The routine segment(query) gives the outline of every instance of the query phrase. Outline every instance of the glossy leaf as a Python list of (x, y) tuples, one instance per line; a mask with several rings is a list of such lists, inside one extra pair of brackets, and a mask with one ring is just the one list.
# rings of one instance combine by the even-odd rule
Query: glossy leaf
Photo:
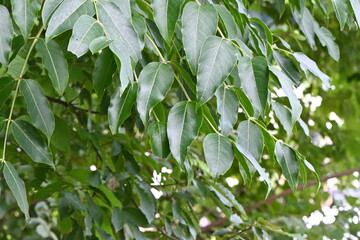
[(341, 32), (344, 28), (347, 20), (348, 14), (348, 7), (346, 1), (340, 0), (331, 0), (337, 18), (340, 24), (340, 26)]
[(273, 56), (277, 63), (288, 77), (290, 78), (293, 83), (297, 86), (300, 84), (301, 75), (292, 61), (284, 56), (279, 52), (277, 51), (273, 51)]
[(167, 134), (168, 134), (171, 153), (178, 162), (178, 163), (183, 164), (188, 151), (188, 148), (197, 136), (201, 125), (202, 119), (200, 114), (196, 112), (196, 102), (179, 102), (171, 109), (168, 118)]
[(263, 57), (258, 56), (253, 58), (245, 57), (240, 57), (239, 59), (238, 68), (239, 74), (241, 81), (241, 85), (245, 93), (251, 101), (253, 106), (260, 115), (264, 113), (267, 104), (268, 92), (268, 82), (269, 78), (268, 65), (266, 59)]
[(125, 222), (126, 216), (124, 212), (119, 208), (114, 208), (112, 212), (111, 221), (113, 226), (115, 230), (115, 232), (119, 232), (123, 227)]
[(37, 131), (31, 124), (26, 121), (22, 120), (16, 120), (12, 122), (12, 130), (14, 137), (16, 141), (24, 150), (30, 157), (34, 162), (43, 163), (54, 167), (52, 160), (52, 156), (45, 142)]
[(15, 198), (20, 209), (25, 215), (26, 220), (29, 221), (30, 219), (29, 210), (29, 206), (27, 198), (26, 193), (27, 192), (25, 186), (24, 181), (19, 177), (17, 172), (13, 165), (9, 162), (5, 162), (4, 164), (3, 171), (3, 175), (7, 184), (9, 187)]
[(13, 79), (9, 77), (4, 77), (0, 78), (0, 109), (9, 97), (16, 83), (17, 82)]
[(137, 108), (144, 125), (148, 124), (149, 114), (153, 107), (154, 107), (160, 102), (164, 99), (167, 93), (170, 89), (174, 80), (174, 74), (173, 70), (169, 64), (162, 63), (156, 62), (152, 62), (144, 67), (139, 76), (139, 81), (138, 79), (139, 86), (139, 90), (137, 98)]
[(293, 191), (295, 191), (297, 187), (298, 183), (298, 178), (299, 168), (295, 153), (292, 149), (280, 142), (276, 142), (276, 158), (282, 169), (282, 171), (289, 184)]
[(45, 96), (41, 87), (36, 81), (28, 79), (22, 80), (20, 86), (20, 90), (24, 98), (27, 105), (27, 110), (32, 119), (34, 126), (38, 128), (50, 139), (55, 127), (55, 121), (54, 116), (50, 108), (49, 102)]
[(33, 27), (39, 10), (40, 10), (41, 6), (41, 1), (39, 0), (13, 0), (11, 1), (12, 5), (12, 11), (14, 19), (19, 28), (22, 35), (23, 35), (25, 39), (29, 36)]
[(161, 34), (165, 40), (166, 42), (170, 42), (172, 37), (174, 33), (176, 23), (178, 19), (180, 12), (180, 8), (183, 2), (183, 0), (156, 0), (152, 1), (152, 6), (154, 13), (154, 19), (157, 26)]
[(245, 149), (258, 161), (261, 159), (263, 148), (264, 142), (262, 134), (258, 127), (254, 124), (249, 121), (244, 121), (239, 124), (237, 131), (238, 135), (237, 143)]
[(157, 156), (162, 158), (166, 158), (169, 154), (170, 153), (169, 142), (167, 134), (167, 127), (166, 123), (162, 122), (154, 122), (149, 125), (148, 130), (150, 137), (150, 143), (153, 154)]
[(139, 207), (141, 211), (145, 216), (148, 222), (150, 223), (154, 220), (156, 211), (156, 204), (155, 199), (149, 187), (146, 183), (142, 182), (139, 182), (139, 183), (135, 185), (135, 189), (140, 200), (140, 207)]
[(108, 38), (104, 36), (101, 36), (91, 41), (89, 45), (89, 48), (92, 53), (93, 54), (100, 51), (105, 48), (109, 46), (113, 41), (114, 40), (109, 40)]
[(76, 55), (78, 58), (84, 55), (89, 49), (89, 44), (95, 39), (102, 36), (104, 34), (103, 29), (99, 23), (98, 24), (97, 20), (90, 16), (86, 15), (82, 15), (76, 22), (74, 25), (72, 34), (68, 47), (68, 51), (69, 51)]
[(197, 76), (197, 95), (200, 106), (205, 103), (214, 95), (216, 91), (228, 76), (231, 72), (235, 64), (237, 59), (235, 54), (236, 50), (230, 41), (216, 36), (212, 36), (207, 38), (203, 46), (199, 59), (199, 64)]
[(58, 44), (54, 41), (50, 41), (47, 43), (41, 39), (37, 42), (36, 47), (37, 51), (40, 53), (42, 60), (44, 66), (48, 72), (50, 78), (52, 82), (53, 86), (59, 95), (62, 95), (66, 88), (69, 80), (68, 65), (63, 53)]
[(198, 60), (200, 55), (200, 51), (206, 39), (210, 36), (215, 34), (217, 29), (218, 17), (216, 10), (212, 5), (199, 5), (194, 2), (189, 2), (185, 5), (181, 19), (182, 25), (182, 39), (186, 56), (191, 70), (195, 75), (198, 71)]
[(98, 57), (95, 63), (95, 67), (94, 67), (92, 79), (94, 87), (95, 90), (99, 98), (100, 99), (101, 99), (104, 93), (105, 88), (107, 88), (111, 83), (115, 72), (117, 67), (113, 54), (109, 49), (104, 49)]
[(80, 16), (84, 15), (88, 15), (92, 16), (95, 12), (92, 2), (87, 0), (64, 0), (56, 9), (53, 13), (49, 21), (46, 33), (45, 35), (47, 40), (53, 38), (66, 31), (72, 28)]
[(128, 86), (122, 94), (119, 87), (118, 89), (117, 89), (111, 98), (109, 107), (108, 112), (109, 127), (110, 127), (112, 133), (115, 134), (117, 133), (118, 129), (126, 119), (130, 116), (131, 112), (131, 109), (136, 100), (136, 97), (138, 88), (138, 84), (134, 82), (134, 84)]
[(43, 5), (42, 14), (42, 21), (44, 25), (47, 25), (49, 21), (53, 14), (62, 3), (65, 0), (46, 0)]
[(233, 128), (233, 127), (237, 120), (238, 115), (239, 101), (236, 94), (232, 89), (221, 86), (216, 92), (217, 102), (217, 110), (218, 112), (221, 116), (219, 121), (222, 134), (226, 136), (228, 136)]
[(231, 166), (233, 162), (234, 155), (232, 146), (231, 141), (227, 138), (216, 133), (212, 133), (207, 135), (203, 142), (203, 146), (205, 155), (205, 159), (210, 169), (211, 174), (215, 179), (224, 174), (228, 171)]
[(11, 49), (11, 43), (13, 36), (13, 28), (11, 18), (9, 13), (6, 7), (0, 5), (0, 23), (1, 21), (0, 28), (1, 35), (0, 40), (0, 63), (5, 67), (8, 63), (9, 58)]

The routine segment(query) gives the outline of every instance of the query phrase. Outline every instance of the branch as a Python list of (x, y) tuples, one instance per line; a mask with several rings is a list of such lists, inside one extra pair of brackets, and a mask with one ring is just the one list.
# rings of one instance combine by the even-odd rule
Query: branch
[(81, 108), (71, 103), (66, 102), (59, 99), (47, 96), (47, 99), (51, 102), (63, 105), (63, 106), (68, 107), (70, 108), (79, 110), (92, 113), (93, 114), (100, 114), (100, 112), (95, 111)]
[[(246, 207), (246, 212), (250, 212), (265, 204), (269, 204), (280, 198), (286, 197), (292, 193), (292, 189), (288, 189), (283, 192), (279, 194), (271, 196), (271, 197), (264, 200), (258, 202), (251, 206), (247, 208)], [(320, 182), (324, 182), (330, 179), (334, 178), (338, 178), (349, 175), (353, 174), (355, 172), (360, 172), (360, 168), (354, 168), (356, 169), (352, 169), (341, 172), (328, 175), (320, 178)], [(201, 229), (202, 232), (206, 232), (210, 231), (214, 228), (225, 224), (228, 220), (227, 218), (219, 218), (219, 219), (202, 228)], [(311, 181), (306, 184), (302, 184), (298, 186), (297, 190), (303, 190), (312, 186), (317, 185), (317, 183), (314, 179), (314, 181)]]

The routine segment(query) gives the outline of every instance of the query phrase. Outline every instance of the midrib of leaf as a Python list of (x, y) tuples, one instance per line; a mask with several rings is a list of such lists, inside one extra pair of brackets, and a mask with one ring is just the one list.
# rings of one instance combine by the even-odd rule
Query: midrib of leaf
[(18, 190), (20, 194), (19, 194), (21, 198), (22, 204), (25, 205), (26, 205), (27, 201), (25, 201), (22, 194), (20, 193), (22, 192), (20, 187), (17, 181), (16, 180), (16, 179), (9, 167), (7, 162), (4, 162), (4, 165), (7, 167), (8, 171), (11, 175), (13, 179), (14, 184), (15, 183)]
[(60, 85), (59, 76), (56, 70), (54, 61), (50, 52), (46, 43), (44, 41), (44, 45), (49, 56), (53, 70), (54, 70), (56, 77), (56, 79), (58, 87), (58, 88), (62, 87)]
[(93, 26), (98, 22), (94, 21), (89, 27), (87, 31), (84, 33), (83, 37), (81, 37), (81, 41), (80, 39), (79, 44), (78, 43), (75, 49), (74, 52), (77, 50), (78, 50), (79, 47), (84, 38), (85, 38), (90, 31)]
[(218, 175), (219, 171), (220, 155), (220, 137), (217, 133), (217, 139), (218, 143), (217, 150), (217, 159), (216, 164), (217, 162), (216, 168), (216, 172)]

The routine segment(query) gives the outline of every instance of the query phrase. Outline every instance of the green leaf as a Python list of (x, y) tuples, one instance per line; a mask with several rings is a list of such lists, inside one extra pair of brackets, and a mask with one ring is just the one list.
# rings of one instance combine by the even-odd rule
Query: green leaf
[(316, 26), (315, 31), (322, 45), (322, 46), (326, 46), (330, 55), (335, 61), (339, 61), (340, 55), (340, 51), (338, 46), (335, 42), (335, 38), (332, 34), (327, 28), (323, 27), (319, 28), (319, 26)]
[(169, 154), (170, 153), (169, 142), (167, 134), (167, 127), (166, 123), (162, 122), (154, 122), (149, 125), (148, 130), (150, 137), (150, 143), (153, 154), (157, 156), (162, 158), (166, 158)]
[(85, 207), (78, 197), (70, 193), (66, 192), (64, 193), (64, 197), (59, 201), (58, 206), (60, 217), (60, 219), (63, 219), (69, 216), (77, 210), (85, 211)]
[(54, 41), (49, 41), (47, 44), (44, 40), (40, 39), (39, 40), (36, 45), (36, 50), (40, 53), (42, 60), (44, 66), (48, 72), (49, 76), (52, 81), (53, 86), (59, 95), (62, 95), (66, 88), (69, 80), (68, 65), (63, 53), (58, 44)]
[(299, 166), (297, 161), (295, 152), (289, 147), (284, 144), (280, 142), (276, 142), (276, 158), (282, 169), (282, 171), (289, 184), (293, 191), (295, 191), (297, 187), (298, 183)]
[(125, 214), (121, 209), (116, 207), (116, 208), (113, 209), (111, 218), (111, 222), (114, 228), (116, 233), (120, 231), (123, 227), (125, 222), (126, 215)]
[(261, 167), (257, 161), (252, 155), (252, 154), (240, 145), (236, 143), (235, 144), (236, 148), (238, 149), (240, 153), (244, 155), (244, 157), (250, 161), (254, 168), (258, 171), (259, 175), (263, 178), (266, 183), (268, 187), (266, 195), (266, 197), (268, 196), (271, 190), (271, 182), (263, 168)]
[[(249, 165), (247, 161), (242, 154), (237, 148), (236, 146), (232, 149), (234, 149), (234, 154), (235, 158), (239, 161), (239, 171), (244, 181), (244, 184), (250, 183), (251, 185), (252, 175), (252, 166)], [(233, 145), (236, 145), (234, 144), (236, 143), (232, 142)]]
[(68, 51), (69, 51), (76, 55), (78, 58), (84, 55), (89, 49), (89, 44), (95, 39), (99, 37), (103, 36), (104, 32), (102, 27), (101, 26), (97, 21), (97, 20), (90, 16), (86, 15), (82, 15), (76, 22), (73, 27), (73, 30), (72, 35), (70, 39), (68, 47)]
[(206, 136), (204, 140), (203, 145), (205, 155), (205, 159), (210, 169), (211, 176), (216, 179), (221, 175), (225, 174), (231, 166), (233, 162), (234, 155), (232, 145), (230, 140), (226, 137), (220, 135), (216, 133), (211, 133)]
[(0, 134), (4, 129), (5, 127), (7, 122), (5, 118), (1, 117), (0, 118)]
[(305, 9), (300, 13), (297, 9), (294, 13), (294, 17), (297, 22), (298, 23), (301, 30), (304, 34), (311, 48), (314, 49), (316, 45), (315, 44), (314, 33), (315, 35), (315, 24), (317, 24), (313, 17), (307, 8), (303, 8)]
[(136, 100), (136, 97), (138, 88), (138, 84), (134, 82), (134, 84), (128, 86), (123, 93), (121, 93), (120, 88), (120, 87), (117, 89), (111, 98), (108, 113), (109, 126), (113, 134), (117, 133), (118, 129), (126, 119), (130, 116), (131, 112), (131, 109)]
[(95, 67), (94, 67), (92, 79), (94, 87), (99, 99), (101, 99), (104, 93), (105, 88), (106, 88), (111, 85), (112, 79), (117, 67), (113, 54), (109, 49), (104, 49), (98, 57), (95, 63)]
[(137, 108), (144, 125), (147, 125), (149, 117), (149, 114), (153, 107), (163, 100), (170, 89), (174, 80), (174, 73), (172, 67), (168, 64), (156, 62), (151, 62), (143, 68), (139, 76), (139, 81), (138, 79), (139, 86), (139, 90), (137, 98)]
[(300, 52), (296, 52), (292, 54), (295, 58), (300, 64), (301, 69), (305, 72), (309, 71), (313, 74), (318, 77), (322, 80), (323, 84), (326, 88), (329, 88), (330, 86), (330, 78), (319, 69), (316, 63), (304, 54)]
[(237, 37), (238, 33), (237, 27), (235, 21), (230, 12), (227, 8), (219, 4), (214, 4), (213, 6), (215, 7), (222, 20), (224, 24), (229, 38), (232, 39)]
[(154, 20), (161, 34), (165, 40), (166, 42), (170, 43), (172, 37), (174, 33), (176, 23), (178, 19), (180, 12), (180, 8), (183, 3), (183, 0), (155, 0), (151, 3), (154, 13)]
[(224, 81), (228, 77), (232, 70), (235, 65), (237, 59), (235, 54), (236, 50), (230, 41), (216, 36), (211, 36), (206, 39), (200, 54), (198, 67), (197, 80), (197, 93), (199, 104), (201, 105), (205, 103), (214, 95), (216, 91)]
[(51, 39), (72, 28), (80, 16), (85, 15), (89, 15), (91, 16), (95, 14), (95, 12), (92, 1), (84, 0), (64, 0), (57, 8), (53, 13), (49, 21), (48, 27), (45, 35), (47, 40)]
[(147, 184), (143, 182), (139, 182), (138, 184), (135, 184), (135, 189), (140, 200), (140, 209), (145, 216), (148, 222), (150, 223), (154, 220), (156, 211), (156, 202), (154, 197), (148, 185)]
[(206, 39), (210, 36), (215, 34), (217, 29), (218, 20), (218, 16), (215, 8), (211, 5), (199, 5), (194, 2), (189, 2), (185, 5), (181, 19), (182, 25), (182, 40), (187, 59), (191, 70), (195, 75), (198, 70), (198, 60), (200, 55), (200, 51)]
[(290, 135), (293, 127), (292, 119), (292, 115), (289, 109), (285, 106), (279, 103), (274, 101), (273, 103), (272, 101), (272, 107), (275, 113), (281, 124), (284, 128), (286, 131), (288, 135)]
[(30, 157), (34, 162), (42, 163), (47, 164), (54, 167), (52, 160), (52, 156), (45, 142), (35, 128), (31, 124), (26, 121), (22, 120), (16, 120), (12, 122), (12, 130), (14, 137), (16, 141), (24, 150)]
[(102, 215), (100, 207), (94, 203), (94, 202), (90, 196), (87, 196), (88, 209), (91, 216), (95, 221), (98, 225), (100, 227), (102, 226), (103, 220), (103, 215)]
[(26, 221), (30, 220), (29, 210), (29, 206), (26, 194), (26, 190), (25, 185), (22, 179), (19, 177), (17, 172), (13, 165), (9, 162), (4, 162), (3, 174), (6, 182), (14, 196), (17, 202), (20, 209), (25, 215)]
[(4, 77), (0, 78), (0, 109), (9, 97), (16, 83), (16, 82), (13, 78), (7, 77)]
[(220, 128), (223, 135), (228, 136), (233, 128), (233, 127), (237, 120), (238, 115), (239, 101), (236, 94), (232, 89), (221, 86), (216, 92), (217, 102), (217, 110), (220, 115), (221, 115), (220, 120)]
[(125, 212), (126, 216), (127, 223), (128, 222), (135, 224), (136, 226), (147, 227), (149, 226), (147, 219), (143, 213), (137, 208), (127, 208), (123, 209), (123, 212)]
[(265, 109), (267, 104), (268, 92), (268, 83), (269, 77), (268, 66), (267, 62), (265, 58), (260, 56), (257, 56), (252, 58), (248, 57), (240, 57), (238, 67), (239, 76), (241, 80), (241, 85), (245, 93), (251, 101), (254, 107), (261, 115), (264, 114)]
[(247, 112), (248, 115), (252, 117), (254, 116), (254, 110), (250, 100), (249, 99), (246, 95), (241, 89), (237, 87), (233, 87), (234, 90), (238, 97), (240, 101), (239, 102), (243, 111), (246, 112)]
[(319, 177), (315, 169), (312, 164), (305, 159), (304, 162), (305, 166), (311, 171), (318, 185), (317, 188), (317, 192), (319, 191), (321, 186), (321, 182)]
[(279, 11), (280, 17), (280, 19), (283, 14), (285, 9), (285, 0), (275, 0), (275, 6), (276, 6), (278, 13)]
[(301, 75), (294, 64), (291, 60), (285, 57), (279, 52), (277, 51), (273, 51), (273, 55), (276, 62), (291, 80), (295, 85), (296, 86), (298, 86), (300, 83)]
[(44, 25), (47, 25), (50, 19), (54, 13), (63, 2), (65, 0), (46, 0), (44, 3), (42, 11), (42, 21)]
[(30, 116), (35, 127), (39, 128), (46, 136), (50, 139), (53, 133), (55, 126), (55, 121), (54, 116), (50, 108), (49, 103), (43, 92), (41, 86), (34, 80), (27, 79), (21, 81), (20, 87), (20, 91), (24, 97), (25, 101), (27, 105), (27, 110)]
[(340, 28), (342, 32), (344, 28), (348, 17), (348, 7), (346, 1), (342, 0), (331, 0), (337, 18), (340, 24)]
[(257, 126), (249, 121), (244, 121), (239, 124), (237, 131), (238, 132), (238, 136), (237, 143), (245, 149), (258, 161), (261, 159), (264, 143), (263, 137), (261, 132)]
[(350, 0), (351, 5), (353, 10), (355, 14), (356, 19), (359, 27), (360, 25), (360, 1), (358, 0)]
[(13, 28), (11, 18), (9, 13), (6, 7), (1, 5), (0, 6), (0, 23), (1, 21), (0, 28), (1, 35), (0, 40), (0, 62), (3, 66), (7, 66), (11, 49), (11, 42), (13, 38)]
[(101, 36), (91, 41), (89, 45), (89, 48), (92, 53), (93, 54), (100, 51), (105, 48), (109, 46), (113, 41), (114, 40), (109, 40), (108, 38), (104, 36)]
[(25, 40), (29, 36), (34, 25), (37, 14), (41, 7), (41, 1), (39, 0), (11, 0), (13, 17), (20, 30), (21, 34), (23, 35)]
[(302, 106), (295, 93), (293, 87), (292, 81), (280, 70), (274, 67), (270, 67), (270, 70), (278, 79), (284, 92), (288, 98), (291, 106), (292, 124), (294, 126), (295, 122), (299, 120), (302, 112)]
[(71, 135), (70, 128), (67, 122), (63, 119), (59, 117), (55, 116), (55, 128), (51, 138), (51, 144), (52, 144), (57, 148), (62, 151), (66, 152), (70, 152), (71, 150), (71, 145), (70, 147), (71, 139)]
[(202, 119), (202, 115), (196, 112), (196, 103), (192, 101), (182, 102), (178, 102), (170, 111), (168, 118), (168, 123), (167, 132), (169, 139), (170, 149), (172, 154), (179, 164), (183, 164), (185, 160), (187, 154), (188, 148), (191, 144), (196, 138), (201, 125)]

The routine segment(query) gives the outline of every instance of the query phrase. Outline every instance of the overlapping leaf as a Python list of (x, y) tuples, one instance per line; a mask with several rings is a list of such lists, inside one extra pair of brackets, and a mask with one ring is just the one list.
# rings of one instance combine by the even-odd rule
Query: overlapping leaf
[(238, 111), (239, 105), (239, 101), (236, 94), (232, 89), (221, 86), (216, 92), (217, 102), (217, 110), (220, 115), (221, 115), (220, 120), (220, 124), (221, 132), (226, 136), (228, 136), (233, 128), (233, 127), (237, 120)]
[(298, 183), (298, 176), (299, 168), (295, 153), (292, 149), (280, 142), (276, 142), (276, 158), (280, 165), (283, 173), (293, 191), (295, 191), (297, 187)]
[(9, 12), (8, 12), (7, 8), (1, 5), (0, 6), (0, 23), (1, 21), (0, 28), (1, 35), (0, 38), (0, 63), (4, 66), (8, 65), (9, 56), (11, 49), (11, 43), (13, 36), (13, 28), (12, 23)]
[(26, 38), (29, 36), (33, 27), (39, 10), (40, 10), (41, 6), (41, 1), (39, 0), (11, 0), (13, 12), (12, 10), (12, 12), (16, 23), (20, 29), (21, 34)]

